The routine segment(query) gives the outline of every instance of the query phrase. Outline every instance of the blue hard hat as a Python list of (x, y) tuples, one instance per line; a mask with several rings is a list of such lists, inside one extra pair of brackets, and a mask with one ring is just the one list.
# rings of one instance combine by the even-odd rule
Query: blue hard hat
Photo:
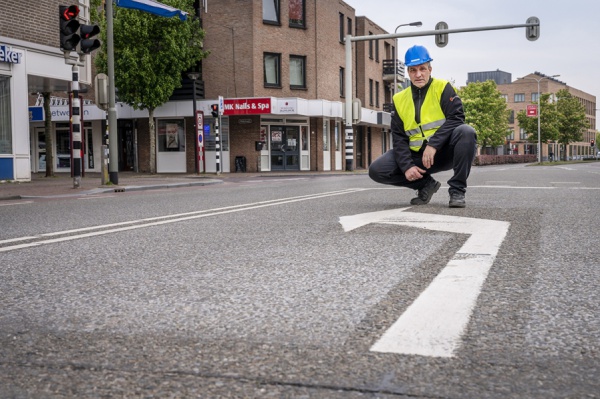
[(415, 45), (408, 49), (405, 55), (405, 64), (407, 67), (419, 65), (434, 60), (430, 56), (428, 50), (423, 46)]

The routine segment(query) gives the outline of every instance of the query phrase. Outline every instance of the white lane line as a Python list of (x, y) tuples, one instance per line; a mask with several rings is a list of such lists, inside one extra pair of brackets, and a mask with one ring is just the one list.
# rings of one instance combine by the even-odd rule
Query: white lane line
[[(4, 252), (60, 242), (109, 234), (125, 231), (156, 226), (201, 218), (249, 210), (292, 203), (309, 200), (324, 198), (332, 196), (349, 194), (366, 190), (367, 189), (355, 188), (350, 189), (293, 197), (258, 202), (200, 211), (142, 219), (99, 226), (76, 229), (64, 231), (40, 234), (34, 237), (23, 237), (0, 241), (0, 245), (7, 243), (37, 239), (38, 241), (9, 246), (0, 247), (0, 252)], [(50, 239), (42, 239), (50, 236), (64, 236)], [(102, 229), (104, 230), (83, 233), (85, 231), (98, 230)], [(66, 236), (63, 235), (81, 233), (81, 234)]]
[(33, 201), (21, 201), (19, 202), (14, 202), (4, 203), (0, 202), (0, 206), (9, 206), (20, 205), (33, 203)]
[(89, 196), (77, 198), (79, 200), (80, 200), (99, 199), (115, 197), (115, 195), (91, 195)]
[(371, 348), (371, 351), (388, 353), (411, 354), (435, 357), (453, 357), (460, 344), (485, 280), (510, 226), (509, 222), (451, 216), (404, 212), (407, 208), (391, 210), (343, 217), (339, 220), (346, 232), (370, 223), (391, 224), (470, 235), (466, 242), (430, 284)]

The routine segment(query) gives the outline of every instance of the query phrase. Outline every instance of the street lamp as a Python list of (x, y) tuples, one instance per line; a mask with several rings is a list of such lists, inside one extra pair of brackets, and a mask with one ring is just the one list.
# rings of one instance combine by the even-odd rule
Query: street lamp
[(561, 75), (553, 75), (549, 76), (545, 76), (538, 79), (531, 77), (522, 77), (517, 79), (529, 79), (537, 81), (537, 102), (538, 108), (537, 112), (538, 126), (538, 143), (537, 147), (538, 157), (538, 163), (541, 163), (541, 133), (540, 126), (541, 106), (540, 95), (541, 97), (540, 90), (540, 82), (545, 79), (557, 77)]
[(192, 71), (187, 74), (188, 78), (192, 80), (193, 109), (194, 127), (194, 145), (195, 173), (199, 173), (198, 147), (198, 138), (197, 136), (199, 127), (197, 126), (198, 120), (196, 114), (197, 110), (196, 95), (196, 81), (200, 76), (200, 72)]
[[(398, 40), (399, 39), (395, 38), (394, 65), (394, 86), (392, 96), (396, 93), (397, 89), (397, 62), (398, 44)], [(414, 26), (418, 27), (422, 26), (422, 22), (420, 21), (416, 21), (418, 22), (413, 22), (406, 24), (401, 24), (397, 26), (394, 33), (397, 33), (398, 28), (405, 26)]]

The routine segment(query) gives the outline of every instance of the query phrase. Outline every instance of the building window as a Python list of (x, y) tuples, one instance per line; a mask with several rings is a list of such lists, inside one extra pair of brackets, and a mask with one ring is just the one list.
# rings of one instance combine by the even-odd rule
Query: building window
[(517, 103), (521, 102), (525, 102), (525, 94), (523, 93), (515, 93), (514, 98), (514, 102)]
[(508, 140), (514, 140), (514, 131), (513, 129), (509, 129), (509, 133), (507, 137)]
[(514, 110), (510, 110), (509, 118), (508, 119), (508, 123), (513, 125), (515, 117), (514, 119), (515, 112)]
[(157, 123), (157, 140), (158, 152), (185, 152), (185, 128), (183, 119), (159, 119)]
[(534, 102), (538, 102), (539, 95), (540, 94), (536, 92), (531, 94), (531, 101)]
[(375, 43), (375, 61), (378, 62), (379, 62), (379, 40), (376, 40)]
[(263, 22), (266, 23), (280, 25), (280, 0), (263, 0)]
[(290, 73), (290, 89), (306, 89), (306, 57), (302, 56), (298, 56), (292, 55), (290, 58), (290, 67), (289, 65)]
[(369, 105), (372, 106), (373, 106), (373, 80), (371, 79), (369, 79)]
[(353, 35), (353, 30), (352, 26), (353, 26), (351, 18), (347, 18), (347, 34), (349, 35)]
[[(373, 40), (369, 40), (368, 44), (369, 58), (372, 59), (373, 59)], [(369, 32), (369, 36), (371, 36), (374, 34), (371, 32)]]
[(344, 21), (345, 19), (344, 14), (340, 13), (339, 14), (339, 39), (341, 43), (344, 43), (345, 39), (344, 25)]
[(344, 92), (345, 82), (345, 77), (344, 79), (345, 73), (345, 69), (341, 67), (339, 71), (339, 76), (340, 92), (340, 96), (343, 97), (345, 96), (345, 90)]
[(526, 140), (528, 136), (524, 128), (520, 128), (520, 140)]
[(0, 154), (12, 154), (12, 140), (11, 117), (11, 112), (10, 77), (6, 76), (0, 76)]
[(501, 97), (506, 101), (504, 102), (508, 102), (508, 95), (506, 94), (502, 94)]
[(378, 109), (380, 105), (379, 101), (379, 98), (380, 84), (378, 80), (376, 83), (375, 81), (375, 105)]
[(281, 69), (281, 55), (274, 53), (264, 53), (264, 83), (265, 87), (281, 87), (280, 73)]
[(305, 0), (290, 0), (289, 7), (289, 27), (304, 28), (306, 27), (305, 12)]

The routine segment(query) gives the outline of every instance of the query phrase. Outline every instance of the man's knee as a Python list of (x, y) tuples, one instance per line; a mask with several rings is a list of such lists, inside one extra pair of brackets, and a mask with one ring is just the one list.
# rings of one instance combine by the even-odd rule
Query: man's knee
[(457, 127), (454, 132), (457, 138), (457, 141), (460, 141), (464, 143), (469, 143), (475, 144), (477, 141), (477, 135), (475, 130), (471, 125), (464, 124)]
[(380, 183), (382, 180), (381, 172), (378, 167), (378, 163), (377, 162), (373, 162), (369, 167), (368, 172), (369, 177), (374, 181)]

